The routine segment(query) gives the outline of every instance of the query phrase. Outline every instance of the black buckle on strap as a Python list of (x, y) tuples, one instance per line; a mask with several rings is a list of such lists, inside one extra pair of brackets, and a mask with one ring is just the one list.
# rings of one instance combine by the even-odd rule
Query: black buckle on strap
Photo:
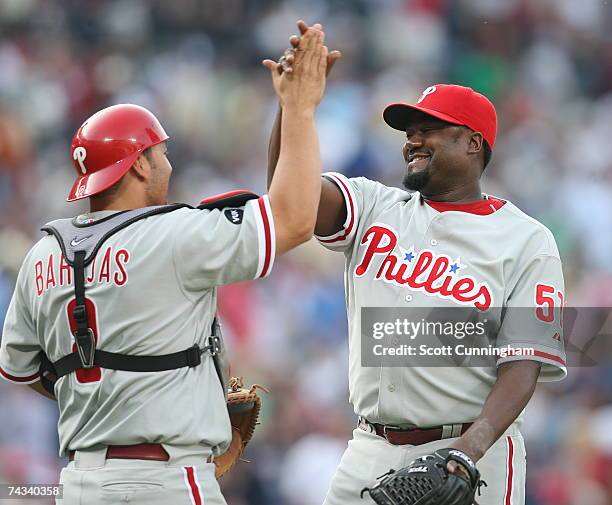
[(95, 337), (91, 328), (87, 328), (85, 333), (83, 333), (79, 330), (75, 331), (74, 336), (80, 360), (84, 368), (93, 368), (94, 364), (96, 341)]
[(201, 351), (209, 351), (211, 356), (215, 356), (222, 352), (221, 341), (221, 337), (214, 335), (208, 337), (208, 345)]
[(86, 306), (84, 305), (78, 305), (74, 307), (73, 311), (73, 315), (75, 322), (79, 325), (83, 324), (87, 324), (87, 317)]

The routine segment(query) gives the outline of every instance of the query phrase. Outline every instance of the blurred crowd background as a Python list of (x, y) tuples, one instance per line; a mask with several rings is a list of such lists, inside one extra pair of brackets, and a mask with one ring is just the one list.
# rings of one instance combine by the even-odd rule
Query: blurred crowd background
[[(280, 55), (299, 18), (323, 23), (330, 49), (341, 49), (345, 57), (335, 66), (317, 117), (325, 168), (399, 185), (404, 164), (401, 156), (402, 136), (385, 125), (380, 114), (387, 103), (416, 99), (427, 85), (448, 81), (471, 86), (493, 99), (500, 118), (499, 140), (484, 179), (484, 191), (512, 201), (552, 229), (562, 254), (568, 306), (612, 307), (612, 6), (609, 0), (273, 0), (0, 0), (0, 324), (4, 317), (21, 260), (47, 220), (79, 214), (86, 207), (64, 202), (75, 175), (70, 162), (69, 143), (74, 130), (93, 112), (112, 103), (131, 102), (146, 106), (156, 113), (171, 136), (169, 157), (174, 167), (170, 200), (195, 203), (205, 196), (241, 187), (264, 193), (267, 139), (276, 108), (270, 77), (259, 61)], [(241, 463), (222, 483), (229, 505), (319, 505), (356, 421), (347, 400), (347, 330), (342, 281), (343, 258), (311, 243), (278, 260), (270, 279), (222, 288), (220, 302), (225, 334), (232, 349), (233, 369), (251, 381), (268, 385), (263, 422), (246, 456), (254, 463)], [(571, 369), (565, 382), (540, 385), (527, 410), (524, 430), (528, 451), (527, 505), (611, 505), (612, 497), (612, 368), (603, 363), (596, 367)], [(0, 381), (0, 482), (55, 483), (63, 461), (57, 459), (56, 405), (29, 390)]]

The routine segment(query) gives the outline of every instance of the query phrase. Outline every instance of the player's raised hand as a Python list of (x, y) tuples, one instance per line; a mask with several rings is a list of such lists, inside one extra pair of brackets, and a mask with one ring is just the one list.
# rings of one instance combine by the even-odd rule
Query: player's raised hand
[(290, 106), (300, 109), (314, 109), (321, 99), (324, 93), (328, 51), (324, 44), (324, 34), (321, 30), (321, 25), (316, 24), (312, 27), (307, 29), (301, 38), (295, 52), (295, 57), (293, 61), (293, 71), (289, 73), (279, 71), (280, 64), (271, 60), (264, 60), (262, 64), (271, 71), (274, 87), (283, 108)]
[[(278, 61), (279, 65), (278, 71), (282, 73), (283, 72), (291, 73), (293, 70), (293, 65), (295, 61), (295, 56), (301, 37), (305, 34), (309, 27), (303, 20), (297, 21), (297, 25), (300, 35), (292, 35), (289, 40), (290, 44)], [(332, 50), (334, 51), (328, 52), (326, 74), (328, 76), (334, 64), (342, 57), (342, 53), (337, 50)]]

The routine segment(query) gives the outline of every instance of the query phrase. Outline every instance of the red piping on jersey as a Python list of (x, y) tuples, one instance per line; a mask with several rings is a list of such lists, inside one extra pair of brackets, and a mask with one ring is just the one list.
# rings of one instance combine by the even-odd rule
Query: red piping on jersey
[(513, 475), (514, 471), (513, 466), (513, 455), (514, 451), (513, 442), (510, 436), (506, 437), (508, 448), (507, 478), (506, 491), (504, 501), (504, 505), (511, 505), (512, 501)]
[(552, 360), (557, 362), (563, 365), (564, 367), (567, 363), (561, 358), (557, 356), (547, 353), (539, 351), (534, 350), (534, 355), (540, 357)]
[(189, 485), (194, 505), (202, 505), (202, 499), (198, 485), (195, 478), (194, 467), (184, 467)]
[(327, 175), (331, 177), (336, 181), (342, 185), (346, 192), (348, 198), (350, 209), (350, 218), (349, 223), (346, 229), (344, 234), (335, 238), (331, 239), (324, 240), (318, 239), (322, 243), (332, 243), (340, 241), (346, 239), (350, 235), (354, 222), (355, 217), (354, 208), (354, 203), (349, 190), (344, 182), (339, 178), (330, 174)]
[(8, 380), (14, 382), (20, 383), (29, 382), (33, 381), (39, 377), (40, 375), (38, 372), (30, 376), (24, 377), (19, 377), (9, 374), (0, 367), (0, 374)]
[(247, 193), (250, 194), (251, 192), (247, 190), (234, 190), (227, 192), (223, 193), (206, 198), (201, 201), (200, 204), (204, 204), (230, 197)]
[(258, 201), (264, 227), (265, 245), (265, 258), (260, 277), (264, 277), (268, 272), (271, 260), (271, 253), (272, 243), (270, 225), (265, 204), (263, 197), (260, 197)]
[(492, 197), (487, 198), (489, 199), (481, 200), (476, 202), (462, 203), (440, 202), (425, 199), (425, 202), (434, 209), (439, 212), (452, 211), (464, 212), (477, 215), (489, 215), (500, 209), (506, 202), (506, 201)]
[[(533, 354), (534, 356), (543, 358), (551, 360), (557, 362), (563, 366), (566, 366), (566, 362), (561, 358), (555, 355), (547, 353), (541, 351), (533, 350)], [(499, 361), (503, 359), (503, 357), (499, 357), (498, 356), (497, 361)]]

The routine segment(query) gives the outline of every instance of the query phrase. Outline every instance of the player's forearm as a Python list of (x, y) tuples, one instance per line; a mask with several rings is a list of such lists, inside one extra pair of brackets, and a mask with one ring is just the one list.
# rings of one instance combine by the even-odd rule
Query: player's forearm
[(310, 239), (314, 231), (321, 188), (321, 166), (318, 137), (315, 126), (314, 108), (305, 109), (295, 107), (284, 111), (281, 123), (282, 142), (276, 170), (268, 193), (278, 234), (279, 225), (287, 236), (279, 253), (296, 246)]
[[(342, 195), (335, 184), (322, 180), (320, 198), (317, 213), (317, 219), (315, 227), (315, 233), (320, 236), (326, 236), (331, 235), (339, 231), (346, 218), (346, 209)], [(269, 190), (280, 155), (281, 137), (282, 109), (279, 103), (277, 114), (271, 131), (268, 152), (268, 162), (267, 185)]]
[(282, 108), (279, 103), (278, 109), (271, 132), (270, 137), (268, 151), (267, 189), (270, 188), (280, 153), (281, 141)]
[(498, 369), (498, 377), (486, 401), (480, 416), (469, 429), (451, 446), (465, 452), (476, 461), (483, 457), (486, 452), (502, 435), (521, 413), (532, 396), (535, 389), (541, 365), (539, 362), (525, 360), (512, 362), (501, 365)]
[(45, 397), (52, 400), (56, 400), (55, 396), (52, 395), (44, 388), (40, 382), (35, 383), (27, 385), (33, 390)]

